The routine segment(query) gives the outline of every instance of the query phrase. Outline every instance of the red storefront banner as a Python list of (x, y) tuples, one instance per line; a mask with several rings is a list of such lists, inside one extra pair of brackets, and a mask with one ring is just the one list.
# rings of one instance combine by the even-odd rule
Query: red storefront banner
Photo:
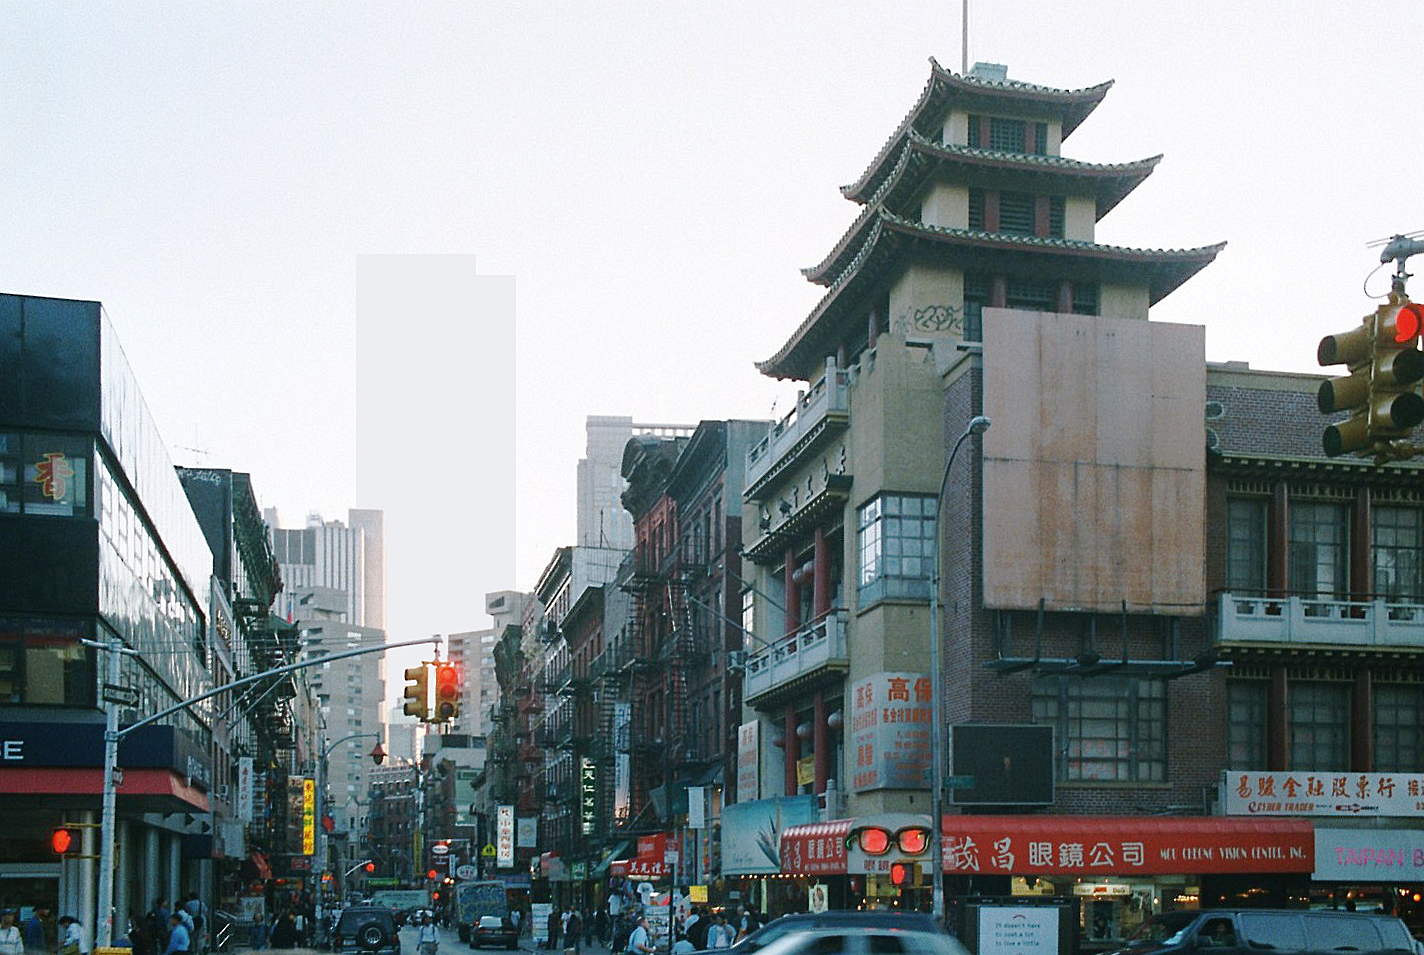
[[(1214, 817), (989, 816), (944, 816), (942, 829), (944, 872), (959, 874), (1106, 874), (1281, 873), (1314, 871), (1314, 828), (1308, 820)], [(844, 840), (856, 823), (850, 819), (788, 827), (781, 836), (781, 872), (811, 875), (846, 873), (847, 857)]]
[(611, 872), (613, 866), (626, 866), (626, 871), (613, 873), (636, 879), (658, 879), (671, 877), (674, 867), (671, 860), (675, 859), (679, 844), (676, 838), (667, 833), (657, 833), (652, 835), (639, 837), (637, 843), (637, 856), (628, 860), (617, 860), (609, 866)]
[(782, 832), (780, 854), (781, 872), (812, 875), (843, 874), (847, 872), (847, 852), (845, 842), (855, 820), (843, 819), (834, 821), (789, 826)]

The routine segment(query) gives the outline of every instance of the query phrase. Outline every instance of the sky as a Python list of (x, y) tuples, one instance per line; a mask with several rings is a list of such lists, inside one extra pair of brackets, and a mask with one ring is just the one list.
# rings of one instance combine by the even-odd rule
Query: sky
[[(175, 463), (250, 472), (261, 505), (278, 509), (285, 527), (366, 507), (386, 512), (389, 633), (392, 641), (487, 627), (485, 592), (531, 588), (554, 549), (574, 539), (575, 477), (587, 415), (629, 415), (642, 424), (775, 416), (790, 409), (796, 385), (762, 378), (753, 365), (776, 351), (824, 294), (798, 273), (823, 259), (857, 214), (838, 188), (857, 179), (913, 105), (937, 62), (961, 70), (960, 2), (658, 2), (160, 3), (6, 4), (0, 41), (0, 291), (102, 301)], [(1227, 241), (1217, 261), (1153, 309), (1152, 319), (1205, 326), (1207, 359), (1313, 374), (1319, 337), (1354, 326), (1389, 286), (1371, 241), (1424, 228), (1424, 159), (1417, 147), (1424, 3), (1197, 0), (973, 0), (967, 60), (1007, 64), (1010, 78), (1069, 90), (1114, 80), (1109, 96), (1064, 145), (1064, 156), (1098, 163), (1165, 156), (1153, 175), (1098, 224), (1099, 242), (1142, 248), (1189, 248)]]

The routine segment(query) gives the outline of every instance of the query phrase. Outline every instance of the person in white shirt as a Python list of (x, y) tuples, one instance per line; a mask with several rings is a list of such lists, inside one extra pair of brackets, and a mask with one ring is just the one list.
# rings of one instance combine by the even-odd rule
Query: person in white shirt
[(15, 912), (11, 909), (5, 909), (0, 914), (0, 955), (24, 955), (23, 935), (19, 927), (15, 925)]
[(651, 942), (649, 927), (649, 922), (646, 916), (640, 916), (629, 938), (628, 947), (628, 955), (651, 955), (655, 950)]

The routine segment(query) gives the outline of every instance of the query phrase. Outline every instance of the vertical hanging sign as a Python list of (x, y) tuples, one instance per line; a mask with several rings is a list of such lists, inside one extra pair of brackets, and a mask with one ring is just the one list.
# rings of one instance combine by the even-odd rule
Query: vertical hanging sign
[(759, 744), (758, 739), (759, 721), (753, 720), (740, 725), (738, 733), (737, 766), (737, 802), (748, 802), (759, 798)]
[(315, 855), (315, 784), (313, 778), (302, 778), (302, 851), (304, 855)]
[(497, 806), (496, 817), (496, 865), (500, 868), (512, 868), (514, 864), (515, 850), (515, 817), (513, 805), (502, 804)]
[(593, 761), (587, 757), (582, 757), (580, 765), (581, 833), (586, 836), (594, 833), (596, 818), (596, 771)]
[(254, 780), (254, 758), (249, 756), (238, 757), (237, 764), (236, 805), (236, 816), (239, 821), (249, 824), (253, 822)]
[(688, 811), (688, 828), (699, 830), (706, 827), (706, 804), (704, 787), (698, 786), (691, 786), (687, 788)]

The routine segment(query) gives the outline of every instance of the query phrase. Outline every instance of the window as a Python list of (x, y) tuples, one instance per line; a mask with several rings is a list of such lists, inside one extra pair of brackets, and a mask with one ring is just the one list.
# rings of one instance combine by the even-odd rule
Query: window
[(37, 434), (0, 433), (0, 513), (20, 513), (67, 517), (88, 515), (90, 443), (70, 438)]
[(1265, 593), (1267, 577), (1266, 544), (1267, 501), (1259, 499), (1233, 498), (1227, 501), (1227, 528), (1226, 587), (1233, 592), (1260, 595)]
[(1049, 237), (1063, 238), (1065, 229), (1065, 216), (1066, 202), (1064, 196), (1050, 196), (1049, 201)]
[(0, 618), (0, 704), (93, 706), (95, 678), (92, 652), (78, 641), (91, 636), (88, 626), (74, 622), (36, 618)]
[(1064, 780), (1163, 782), (1166, 777), (1166, 706), (1164, 685), (1159, 681), (1108, 677), (1080, 678), (1064, 676), (1039, 677), (1034, 684), (1032, 700), (1034, 723), (1053, 726), (1060, 745), (1058, 774)]
[(1074, 314), (1095, 315), (1099, 314), (1099, 289), (1096, 284), (1074, 282), (1072, 286), (1072, 310)]
[(1057, 283), (1024, 279), (1011, 279), (1008, 284), (1007, 305), (1010, 308), (1044, 312), (1055, 312), (1057, 303)]
[(985, 207), (985, 192), (981, 189), (970, 189), (968, 199), (968, 229), (983, 231), (985, 227), (984, 213)]
[(884, 494), (862, 506), (858, 513), (858, 534), (860, 565), (860, 605), (865, 606), (877, 600), (888, 598), (928, 599), (933, 568), (935, 533), (935, 498), (930, 496)]
[(1026, 138), (1025, 123), (1021, 120), (990, 117), (990, 136), (989, 149), (1021, 153), (1025, 152)]
[(1290, 765), (1293, 770), (1339, 771), (1349, 769), (1350, 686), (1344, 683), (1316, 681), (1292, 681), (1289, 687)]
[(1421, 579), (1419, 554), (1424, 546), (1424, 512), (1417, 508), (1392, 506), (1380, 506), (1372, 509), (1371, 521), (1373, 580), (1372, 588), (1375, 595), (1397, 600), (1419, 601), (1424, 598), (1424, 583)]
[(1269, 684), (1263, 680), (1227, 680), (1227, 768), (1243, 770), (1260, 770), (1267, 765), (1266, 741), (1268, 696)]
[(1348, 516), (1346, 506), (1341, 504), (1293, 501), (1290, 510), (1290, 587), (1297, 594), (1344, 597), (1348, 588)]
[(1033, 235), (1035, 231), (1035, 198), (1028, 193), (1004, 192), (1000, 194), (1000, 217), (999, 232), (1020, 235)]
[(1424, 685), (1377, 683), (1374, 687), (1374, 770), (1380, 772), (1424, 772), (1424, 705)]

